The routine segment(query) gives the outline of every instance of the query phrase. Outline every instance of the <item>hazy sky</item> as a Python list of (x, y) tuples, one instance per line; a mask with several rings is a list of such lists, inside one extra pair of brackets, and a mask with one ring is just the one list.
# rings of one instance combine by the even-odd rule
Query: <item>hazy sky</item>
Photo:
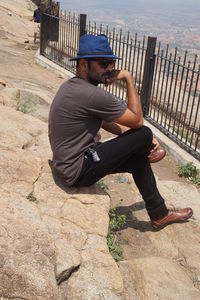
[(72, 11), (78, 13), (87, 13), (91, 18), (91, 15), (96, 15), (96, 13), (103, 11), (107, 13), (115, 15), (115, 14), (123, 16), (134, 14), (143, 14), (143, 13), (147, 14), (152, 12), (160, 14), (161, 13), (177, 16), (178, 15), (180, 16), (189, 15), (193, 18), (199, 17), (200, 11), (200, 0), (116, 0), (112, 1), (106, 0), (83, 0), (85, 1), (77, 0), (60, 0), (61, 6), (69, 11)]
[(87, 13), (87, 20), (94, 21), (105, 25), (120, 26), (123, 28), (131, 30), (131, 21), (137, 20), (137, 22), (146, 25), (145, 31), (148, 31), (148, 24), (154, 24), (155, 30), (168, 24), (172, 27), (181, 26), (194, 27), (200, 32), (200, 0), (116, 0), (112, 1), (106, 0), (60, 0), (61, 8), (65, 9), (69, 12), (78, 14), (83, 13)]
[(60, 0), (61, 8), (67, 10), (67, 12), (79, 14), (83, 13), (87, 14), (87, 21), (97, 22), (97, 26), (100, 24), (109, 25), (109, 29), (116, 28), (117, 30), (122, 29), (124, 33), (130, 31), (132, 36), (136, 32), (140, 35), (149, 35), (158, 37), (159, 41), (184, 49), (197, 49), (200, 53), (200, 0), (112, 0)]

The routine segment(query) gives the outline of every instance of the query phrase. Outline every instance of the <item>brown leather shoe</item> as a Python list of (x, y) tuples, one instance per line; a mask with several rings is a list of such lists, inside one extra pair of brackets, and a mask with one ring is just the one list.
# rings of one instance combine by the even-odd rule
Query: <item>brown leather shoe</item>
[(164, 217), (158, 220), (154, 221), (153, 220), (151, 221), (153, 228), (157, 229), (161, 229), (168, 225), (172, 223), (180, 223), (185, 221), (190, 218), (193, 214), (193, 210), (190, 208), (183, 208), (185, 209), (173, 210), (169, 210), (167, 215)]
[(167, 152), (163, 149), (159, 147), (158, 149), (150, 153), (150, 155), (148, 156), (150, 163), (154, 163), (159, 161), (163, 159), (165, 157), (166, 153)]

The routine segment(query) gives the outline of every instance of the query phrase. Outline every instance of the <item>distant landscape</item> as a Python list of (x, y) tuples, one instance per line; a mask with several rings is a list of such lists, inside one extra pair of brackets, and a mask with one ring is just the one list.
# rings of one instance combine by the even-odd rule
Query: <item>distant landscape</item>
[(97, 22), (97, 24), (109, 25), (111, 30), (113, 26), (117, 29), (122, 28), (124, 33), (131, 32), (131, 36), (137, 32), (139, 36), (146, 35), (157, 36), (158, 40), (162, 42), (163, 48), (168, 42), (172, 49), (178, 47), (180, 54), (189, 49), (190, 54), (194, 53), (200, 55), (200, 19), (199, 15), (200, 9), (200, 1), (192, 0), (142, 0), (138, 1), (132, 0), (117, 0), (113, 1), (101, 0), (87, 0), (83, 1), (77, 0), (60, 0), (61, 8), (65, 9), (69, 12), (78, 14), (81, 13), (86, 13), (88, 17), (88, 20)]

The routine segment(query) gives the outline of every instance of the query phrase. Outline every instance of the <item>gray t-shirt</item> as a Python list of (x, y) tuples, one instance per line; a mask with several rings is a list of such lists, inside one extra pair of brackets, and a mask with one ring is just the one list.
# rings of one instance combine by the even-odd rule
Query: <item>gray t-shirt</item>
[(77, 179), (81, 172), (83, 161), (85, 151), (95, 143), (94, 139), (102, 124), (102, 120), (110, 122), (119, 117), (126, 111), (126, 104), (118, 100), (112, 95), (100, 88), (95, 86), (80, 78), (75, 77), (62, 84), (51, 105), (49, 117), (49, 137), (51, 146), (53, 153), (53, 169), (57, 175), (63, 177), (67, 185), (71, 186)]

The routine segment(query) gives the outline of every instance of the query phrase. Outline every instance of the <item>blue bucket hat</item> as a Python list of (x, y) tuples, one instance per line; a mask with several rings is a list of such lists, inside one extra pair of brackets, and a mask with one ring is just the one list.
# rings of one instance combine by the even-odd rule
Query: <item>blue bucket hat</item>
[(87, 34), (81, 36), (79, 44), (79, 48), (78, 52), (76, 56), (70, 59), (71, 61), (75, 61), (80, 59), (83, 58), (87, 59), (88, 58), (101, 58), (116, 59), (120, 59), (120, 58), (113, 54), (113, 52), (109, 45), (107, 36), (103, 34), (97, 35), (98, 36)]

